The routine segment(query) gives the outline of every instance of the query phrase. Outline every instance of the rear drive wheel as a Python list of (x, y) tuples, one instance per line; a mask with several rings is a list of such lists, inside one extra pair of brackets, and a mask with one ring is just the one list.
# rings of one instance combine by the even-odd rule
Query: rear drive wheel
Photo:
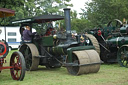
[(97, 40), (93, 35), (89, 34), (85, 34), (91, 41), (93, 45), (95, 48), (95, 49), (98, 53), (100, 56), (100, 48), (99, 44)]
[(37, 70), (38, 68), (39, 62), (39, 58), (35, 57), (35, 56), (39, 56), (39, 54), (37, 48), (34, 44), (25, 44), (21, 46), (19, 50), (23, 55), (24, 55), (26, 64), (26, 69), (32, 71), (33, 70)]

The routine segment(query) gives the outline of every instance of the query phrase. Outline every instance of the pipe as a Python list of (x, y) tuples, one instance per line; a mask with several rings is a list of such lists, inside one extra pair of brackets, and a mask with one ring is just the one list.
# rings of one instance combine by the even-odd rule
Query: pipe
[(70, 8), (64, 8), (64, 14), (65, 18), (66, 30), (67, 34), (71, 34), (71, 25), (70, 12)]

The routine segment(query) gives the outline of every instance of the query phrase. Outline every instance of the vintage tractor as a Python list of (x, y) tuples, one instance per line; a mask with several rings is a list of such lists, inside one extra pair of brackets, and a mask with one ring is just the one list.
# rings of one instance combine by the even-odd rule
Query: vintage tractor
[(127, 56), (128, 52), (128, 23), (127, 25), (125, 20), (123, 24), (120, 20), (116, 19), (114, 20), (109, 22), (107, 26), (108, 27), (103, 28), (93, 29), (94, 30), (89, 30), (88, 33), (94, 35), (96, 39), (97, 39), (100, 46), (100, 56), (101, 60), (107, 63), (111, 63), (118, 62), (121, 66), (126, 67), (128, 67), (128, 54)]
[[(66, 31), (62, 30), (56, 31), (50, 23), (50, 22), (64, 19), (64, 17), (63, 16), (55, 15), (44, 15), (36, 17), (25, 19), (14, 21), (11, 23), (21, 23), (21, 27), (20, 30), (21, 36), (23, 36), (23, 32), (22, 27), (28, 25), (32, 28), (34, 25), (35, 27), (35, 23), (40, 23), (45, 26), (41, 26), (37, 32), (33, 37), (33, 38), (32, 42), (22, 42), (22, 44), (19, 49), (20, 52), (24, 55), (26, 63), (26, 66), (27, 70), (37, 70), (38, 66), (39, 65), (46, 66), (46, 68), (59, 68), (62, 66), (66, 67), (69, 73), (73, 75), (78, 75), (86, 73), (93, 73), (98, 72), (100, 68), (100, 63), (101, 65), (99, 54), (95, 50), (96, 48), (88, 43), (86, 42), (87, 38), (85, 35), (77, 35), (74, 39), (71, 34), (70, 14), (70, 9), (66, 8), (65, 10), (64, 8), (65, 19), (66, 27)], [(44, 33), (44, 27), (48, 28), (47, 29)], [(46, 25), (47, 24), (49, 25)], [(98, 43), (97, 44), (98, 46)]]
[[(11, 56), (10, 62), (10, 66), (6, 66), (6, 67), (2, 65), (5, 63), (5, 59), (9, 51), (9, 48), (7, 42), (5, 41), (6, 39), (6, 34), (5, 36), (5, 40), (0, 40), (0, 74), (2, 70), (5, 69), (10, 69), (10, 72), (13, 79), (16, 80), (22, 81), (24, 79), (25, 73), (25, 68), (26, 70), (25, 65), (25, 61), (23, 56), (21, 52), (17, 51), (18, 52), (13, 52)], [(15, 11), (8, 9), (4, 8), (0, 8), (0, 18), (3, 18), (4, 16), (4, 18), (9, 16), (13, 16), (15, 12)], [(0, 30), (0, 34), (2, 31), (3, 30)], [(5, 33), (6, 31), (6, 26), (5, 28)]]

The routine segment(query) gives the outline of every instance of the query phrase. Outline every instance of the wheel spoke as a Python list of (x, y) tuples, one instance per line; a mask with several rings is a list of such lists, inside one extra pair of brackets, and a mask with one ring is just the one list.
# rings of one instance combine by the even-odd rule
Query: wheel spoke
[(11, 66), (14, 66), (15, 64), (13, 61)]
[(32, 62), (32, 55), (29, 47), (26, 47), (25, 51), (24, 52), (26, 64), (26, 68), (29, 70), (31, 66)]
[(19, 76), (18, 75), (18, 71), (16, 69), (16, 75), (17, 79)]
[(16, 57), (17, 61), (17, 63), (18, 65), (20, 61), (19, 60), (19, 56)]

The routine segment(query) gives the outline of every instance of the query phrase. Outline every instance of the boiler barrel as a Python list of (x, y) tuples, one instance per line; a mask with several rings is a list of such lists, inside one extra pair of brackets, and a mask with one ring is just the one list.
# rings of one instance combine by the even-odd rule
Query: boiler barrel
[(111, 44), (115, 44), (115, 45), (120, 47), (121, 46), (125, 44), (128, 44), (128, 37), (117, 37), (113, 38), (106, 41)]
[(79, 46), (70, 48), (65, 46), (57, 46), (55, 47), (47, 47), (47, 51), (52, 54), (55, 55), (68, 55), (66, 54), (71, 55), (67, 53), (70, 51), (68, 50), (74, 49), (75, 51), (84, 50), (95, 49), (94, 46)]
[(66, 53), (66, 51), (64, 50), (67, 50), (61, 47), (57, 46), (55, 47), (47, 47), (47, 51), (52, 54), (55, 55), (65, 55)]

